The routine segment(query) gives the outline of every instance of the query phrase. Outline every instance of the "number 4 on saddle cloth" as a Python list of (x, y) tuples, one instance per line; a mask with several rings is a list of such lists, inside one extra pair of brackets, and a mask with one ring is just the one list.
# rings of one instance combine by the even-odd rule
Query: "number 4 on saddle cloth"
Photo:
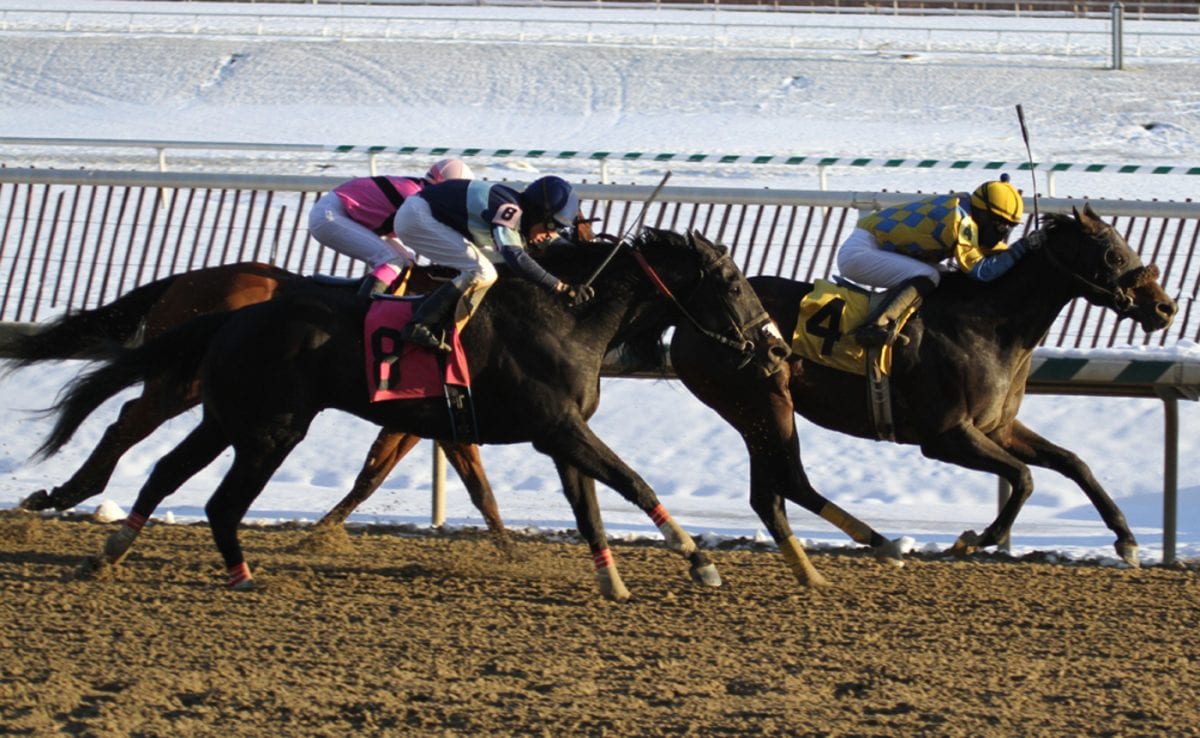
[[(892, 357), (891, 343), (867, 351), (848, 332), (866, 320), (874, 301), (884, 299), (886, 295), (868, 293), (858, 288), (816, 279), (812, 290), (802, 298), (797, 324), (792, 340), (792, 351), (803, 358), (839, 370), (867, 377), (868, 402), (874, 422), (876, 436), (882, 440), (895, 440), (889, 379)], [(915, 305), (901, 315), (894, 331), (897, 335), (916, 309)]]
[[(860, 375), (867, 375), (866, 350), (848, 333), (866, 320), (874, 300), (883, 299), (883, 293), (873, 294), (856, 287), (818, 279), (813, 282), (813, 289), (801, 298), (799, 317), (792, 340), (792, 351), (803, 358), (836, 369)], [(892, 351), (890, 345), (885, 345), (879, 353), (878, 369), (885, 375), (890, 371)], [(896, 332), (900, 330), (916, 309), (901, 316)]]
[(449, 398), (455, 390), (470, 391), (469, 371), (457, 330), (452, 330), (451, 343), (452, 351), (448, 358), (441, 358), (433, 351), (404, 342), (400, 338), (400, 331), (412, 316), (415, 299), (377, 298), (372, 300), (364, 322), (364, 338), (368, 391), (371, 402), (432, 397), (445, 395)]

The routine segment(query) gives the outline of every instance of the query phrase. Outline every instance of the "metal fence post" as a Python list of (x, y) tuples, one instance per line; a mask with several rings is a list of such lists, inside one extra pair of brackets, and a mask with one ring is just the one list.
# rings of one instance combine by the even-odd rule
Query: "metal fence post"
[(1123, 4), (1118, 0), (1110, 5), (1111, 19), (1112, 45), (1112, 62), (1111, 69), (1118, 70), (1123, 70)]
[(1178, 410), (1178, 400), (1174, 397), (1163, 397), (1164, 411), (1163, 528), (1163, 564), (1173, 564), (1176, 558), (1176, 536), (1178, 501), (1178, 453), (1177, 449), (1179, 425)]

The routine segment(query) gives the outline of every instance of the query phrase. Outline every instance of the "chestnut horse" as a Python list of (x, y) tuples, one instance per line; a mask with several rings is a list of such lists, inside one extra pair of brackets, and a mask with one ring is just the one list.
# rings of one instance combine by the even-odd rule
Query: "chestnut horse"
[[(607, 245), (577, 245), (550, 251), (542, 257), (551, 271), (570, 281), (594, 281), (596, 299), (573, 308), (523, 278), (500, 278), (462, 334), (464, 353), (471, 368), (477, 437), (484, 443), (529, 443), (553, 459), (580, 532), (589, 545), (601, 594), (618, 601), (629, 597), (609, 550), (595, 495), (595, 480), (615, 490), (651, 518), (671, 549), (689, 561), (692, 579), (705, 586), (720, 586), (720, 578), (706, 554), (667, 512), (651, 488), (590, 430), (586, 422), (598, 405), (601, 367), (609, 346), (650, 336), (655, 342), (668, 327), (688, 322), (707, 344), (706, 360), (766, 376), (781, 369), (787, 352), (759, 300), (725, 250), (700, 237), (649, 229), (614, 251)], [(61, 447), (94, 409), (129, 385), (153, 378), (181, 385), (200, 379), (204, 410), (200, 425), (155, 467), (138, 496), (126, 526), (109, 538), (104, 553), (115, 562), (126, 556), (141, 524), (164, 498), (230, 446), (235, 450), (232, 465), (205, 508), (233, 587), (242, 588), (252, 580), (237, 535), (238, 524), (271, 476), (305, 435), (314, 416), (325, 408), (336, 408), (386, 427), (440, 439), (453, 438), (453, 422), (439, 397), (370, 403), (365, 386), (362, 325), (369, 301), (349, 291), (309, 286), (242, 309), (201, 316), (134, 349), (116, 349), (96, 368), (73, 382), (57, 406), (58, 422), (41, 451), (49, 455)], [(815, 574), (799, 545), (789, 553)]]
[[(1116, 231), (1087, 206), (1071, 215), (1050, 214), (1043, 219), (1044, 246), (1032, 250), (1003, 277), (985, 285), (956, 272), (947, 275), (902, 330), (903, 339), (895, 344), (891, 378), (896, 442), (918, 445), (926, 457), (997, 475), (1012, 485), (1013, 493), (983, 534), (965, 531), (952, 550), (965, 554), (1003, 542), (1033, 487), (1029, 465), (1051, 468), (1077, 482), (1116, 537), (1115, 552), (1133, 567), (1138, 565), (1137, 543), (1120, 510), (1079, 457), (1041, 437), (1017, 419), (1035, 347), (1041, 343), (1061, 310), (1076, 296), (1115, 311), (1119, 319), (1132, 318), (1147, 332), (1168, 328), (1178, 308), (1159, 283), (1157, 266), (1146, 266)], [(675, 371), (692, 392), (731, 423), (742, 435), (751, 453), (751, 503), (778, 541), (786, 525), (780, 495), (834, 524), (860, 543), (879, 546), (883, 538), (824, 499), (809, 482), (802, 465), (792, 410), (826, 428), (865, 438), (876, 438), (865, 378), (793, 355), (789, 371), (761, 379), (705, 361), (701, 338), (685, 324), (674, 332), (670, 354)], [(801, 299), (813, 285), (775, 277), (756, 277), (749, 280), (785, 336), (794, 335)], [(825, 325), (823, 329), (845, 332), (854, 326)]]

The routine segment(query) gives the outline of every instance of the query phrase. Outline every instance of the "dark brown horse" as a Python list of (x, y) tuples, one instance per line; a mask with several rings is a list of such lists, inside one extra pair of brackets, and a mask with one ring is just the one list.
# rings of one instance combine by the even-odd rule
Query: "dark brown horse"
[[(140, 338), (148, 341), (199, 315), (232, 310), (263, 302), (309, 284), (309, 278), (263, 263), (243, 262), (194, 270), (156, 280), (131, 291), (104, 306), (67, 314), (31, 335), (16, 338), (5, 348), (13, 360), (11, 370), (43, 361), (68, 359), (96, 351), (101, 340), (125, 344)], [(49, 491), (38, 490), (22, 501), (21, 507), (31, 510), (68, 509), (103, 491), (122, 455), (165, 422), (200, 402), (199, 382), (167, 385), (157, 378), (149, 378), (139, 396), (127, 402), (80, 468), (66, 481)], [(381, 485), (398, 462), (422, 440), (418, 435), (385, 429), (380, 431), (349, 494), (319, 521), (318, 526), (338, 526)], [(439, 445), (460, 477), (485, 520), (494, 542), (506, 552), (511, 546), (476, 445), (443, 441)], [(422, 294), (446, 276), (426, 268), (413, 269), (408, 285), (409, 291)], [(355, 280), (342, 280), (344, 289), (353, 290)], [(324, 284), (334, 281), (318, 277)]]
[[(714, 566), (659, 502), (652, 489), (592, 433), (585, 422), (598, 405), (602, 361), (611, 344), (660, 336), (667, 327), (686, 321), (707, 342), (709, 362), (752, 369), (751, 374), (765, 376), (781, 368), (786, 351), (756, 295), (723, 249), (699, 237), (648, 229), (610, 261), (609, 246), (572, 246), (543, 256), (551, 271), (571, 281), (595, 278), (596, 300), (573, 309), (524, 279), (501, 277), (461, 336), (473, 379), (475, 432), (483, 442), (506, 443), (527, 442), (553, 458), (579, 530), (590, 546), (601, 593), (617, 601), (628, 597), (609, 550), (595, 496), (595, 480), (616, 490), (651, 518), (671, 548), (688, 560), (693, 580), (710, 587), (721, 584)], [(337, 408), (389, 428), (445, 440), (456, 432), (440, 398), (370, 402), (365, 388), (362, 325), (368, 301), (348, 291), (310, 286), (246, 308), (202, 316), (137, 348), (114, 351), (111, 358), (73, 383), (57, 407), (59, 418), (42, 451), (53, 454), (96, 407), (124, 388), (153, 377), (182, 384), (200, 377), (205, 411), (199, 426), (155, 466), (130, 514), (144, 521), (163, 498), (232, 445), (233, 464), (205, 508), (233, 586), (245, 586), (250, 577), (237, 536), (237, 526), (274, 471), (303, 438), (313, 417), (324, 408)], [(126, 554), (137, 531), (128, 526), (106, 543), (106, 554), (117, 561)], [(795, 554), (811, 568), (801, 548)]]
[[(1108, 527), (1116, 533), (1116, 553), (1131, 565), (1138, 565), (1137, 543), (1121, 512), (1079, 457), (1039, 436), (1017, 419), (1034, 352), (1065, 305), (1077, 296), (1136, 321), (1148, 332), (1170, 325), (1178, 307), (1158, 283), (1158, 268), (1145, 265), (1115, 230), (1087, 207), (1071, 216), (1052, 214), (1043, 219), (1045, 245), (1027, 254), (1006, 276), (984, 285), (957, 273), (947, 275), (903, 330), (904, 341), (897, 341), (891, 377), (896, 442), (918, 445), (927, 457), (998, 475), (1012, 485), (1013, 494), (982, 535), (969, 530), (960, 536), (953, 550), (967, 554), (1003, 541), (1033, 488), (1029, 465), (1051, 468), (1074, 480), (1087, 495)], [(694, 394), (728, 420), (743, 436), (751, 454), (751, 503), (778, 542), (788, 535), (782, 497), (834, 523), (856, 541), (876, 547), (885, 543), (881, 536), (828, 501), (816, 491), (804, 473), (792, 410), (826, 428), (865, 438), (876, 438), (865, 378), (793, 356), (789, 372), (758, 379), (705, 361), (700, 338), (684, 324), (674, 334), (670, 352), (675, 371)], [(785, 336), (794, 335), (801, 298), (813, 288), (810, 284), (772, 277), (755, 277), (750, 281)]]

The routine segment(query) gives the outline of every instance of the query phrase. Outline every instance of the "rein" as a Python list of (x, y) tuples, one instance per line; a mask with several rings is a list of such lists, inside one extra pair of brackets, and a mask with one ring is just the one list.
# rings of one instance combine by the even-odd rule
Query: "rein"
[[(1102, 285), (1075, 271), (1057, 257), (1052, 249), (1044, 248), (1044, 252), (1051, 265), (1093, 293), (1106, 296), (1113, 308), (1120, 312), (1126, 312), (1134, 306), (1134, 299), (1128, 293), (1127, 289), (1121, 286), (1120, 282), (1129, 279), (1132, 283), (1136, 284), (1141, 273), (1145, 272), (1149, 267), (1139, 266), (1120, 276), (1111, 285)], [(1106, 249), (1106, 255), (1112, 247)]]
[[(755, 343), (745, 337), (745, 325), (734, 325), (741, 342), (726, 337), (703, 326), (674, 294), (657, 273), (642, 253), (635, 247), (629, 246), (635, 259), (648, 278), (660, 293), (669, 299), (701, 335), (742, 354), (743, 358), (739, 368), (744, 367), (753, 357)], [(765, 312), (749, 321), (747, 325), (751, 326), (771, 320)], [(727, 255), (720, 258), (729, 258)]]

